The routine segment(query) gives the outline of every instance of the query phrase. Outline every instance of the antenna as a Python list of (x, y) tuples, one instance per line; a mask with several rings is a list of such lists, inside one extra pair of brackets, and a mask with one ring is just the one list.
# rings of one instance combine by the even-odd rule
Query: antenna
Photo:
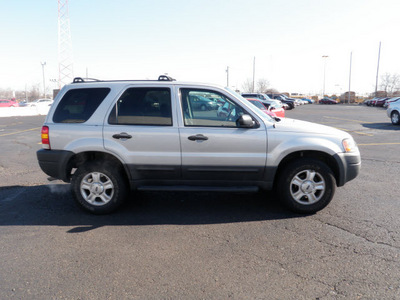
[(59, 78), (58, 83), (60, 88), (64, 85), (72, 82), (73, 78), (73, 64), (72, 45), (70, 29), (70, 24), (68, 6), (68, 0), (58, 0), (58, 54), (59, 74)]

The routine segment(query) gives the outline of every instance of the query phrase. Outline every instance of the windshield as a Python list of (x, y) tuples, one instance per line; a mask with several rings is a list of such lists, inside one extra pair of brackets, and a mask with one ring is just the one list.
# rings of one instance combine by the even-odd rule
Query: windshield
[(247, 100), (257, 107), (262, 110), (263, 110), (267, 109), (265, 107), (261, 102), (253, 100)]
[(266, 94), (262, 94), (265, 98), (267, 100), (273, 100)]

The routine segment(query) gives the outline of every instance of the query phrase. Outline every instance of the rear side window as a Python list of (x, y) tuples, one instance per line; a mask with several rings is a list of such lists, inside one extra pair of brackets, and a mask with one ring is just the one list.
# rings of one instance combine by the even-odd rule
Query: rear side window
[(111, 90), (108, 88), (84, 88), (82, 89), (73, 89), (68, 91), (63, 97), (59, 103), (53, 117), (53, 122), (58, 123), (83, 123), (87, 121), (93, 114), (98, 107), (108, 94)]
[(168, 126), (172, 126), (171, 94), (170, 89), (168, 88), (129, 88), (123, 93), (114, 106), (108, 120), (109, 124), (120, 125), (137, 125)]

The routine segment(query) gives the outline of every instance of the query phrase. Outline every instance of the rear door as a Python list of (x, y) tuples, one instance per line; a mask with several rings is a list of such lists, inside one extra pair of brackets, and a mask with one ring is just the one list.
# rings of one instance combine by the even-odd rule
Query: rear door
[[(180, 133), (180, 142), (182, 149), (182, 174), (184, 179), (191, 180), (208, 181), (212, 184), (226, 184), (250, 182), (257, 180), (262, 180), (265, 171), (267, 143), (266, 131), (263, 123), (259, 122), (252, 128), (239, 128), (236, 124), (237, 119), (244, 114), (249, 114), (243, 106), (221, 91), (217, 90), (182, 87), (178, 89), (181, 107), (179, 112), (182, 116), (182, 123), (179, 129)], [(221, 99), (220, 106), (214, 110), (197, 110), (191, 107), (190, 97), (197, 95), (209, 99), (216, 98)]]
[(170, 180), (180, 178), (181, 158), (179, 136), (176, 120), (176, 113), (175, 103), (171, 100), (173, 96), (173, 91), (169, 85), (161, 86), (145, 86), (141, 85), (141, 87), (128, 87), (122, 94), (113, 106), (108, 117), (105, 121), (103, 134), (104, 136), (104, 145), (107, 150), (121, 158), (128, 166), (133, 180), (142, 180), (151, 179)]

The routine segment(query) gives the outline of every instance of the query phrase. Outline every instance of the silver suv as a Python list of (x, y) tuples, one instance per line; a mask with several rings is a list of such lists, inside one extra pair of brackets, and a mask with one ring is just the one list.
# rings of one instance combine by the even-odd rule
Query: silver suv
[[(274, 120), (230, 89), (208, 84), (178, 82), (167, 76), (161, 76), (156, 81), (101, 81), (76, 78), (73, 83), (64, 86), (54, 101), (42, 129), (42, 149), (37, 152), (40, 168), (53, 179), (58, 179), (71, 183), (73, 196), (84, 209), (96, 214), (110, 213), (120, 206), (128, 196), (130, 190), (229, 191), (253, 192), (259, 189), (275, 190), (284, 204), (291, 210), (301, 213), (313, 213), (325, 207), (333, 198), (336, 186), (341, 186), (358, 176), (361, 164), (360, 153), (353, 139), (348, 133), (329, 127), (291, 119)], [(195, 99), (211, 99), (206, 109), (196, 104)]]

